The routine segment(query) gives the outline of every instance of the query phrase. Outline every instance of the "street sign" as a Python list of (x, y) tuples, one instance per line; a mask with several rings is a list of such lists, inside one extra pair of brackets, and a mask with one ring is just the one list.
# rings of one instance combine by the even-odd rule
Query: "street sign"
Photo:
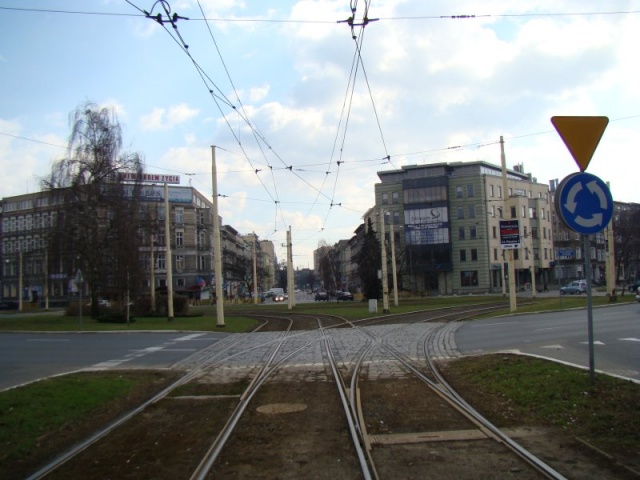
[(597, 146), (608, 124), (608, 117), (602, 116), (553, 116), (551, 121), (579, 167), (581, 171), (585, 171), (589, 164)]
[(502, 249), (516, 249), (520, 248), (519, 220), (501, 220), (499, 223), (500, 233), (500, 237), (501, 245)]
[(593, 175), (585, 172), (579, 172), (568, 176), (560, 182), (555, 195), (555, 204), (556, 210), (567, 227), (579, 233), (587, 235), (597, 233), (603, 230), (610, 221), (613, 214), (613, 201), (610, 191), (605, 182)]

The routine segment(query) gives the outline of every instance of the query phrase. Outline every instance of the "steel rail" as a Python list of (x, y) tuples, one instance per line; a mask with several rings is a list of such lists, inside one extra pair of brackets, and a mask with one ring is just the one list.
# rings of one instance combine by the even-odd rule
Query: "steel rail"
[[(359, 423), (356, 413), (351, 407), (343, 380), (337, 368), (337, 363), (330, 347), (328, 337), (325, 332), (321, 327), (322, 338), (327, 355), (336, 383), (349, 428), (350, 434), (356, 451), (362, 474), (366, 480), (372, 480), (372, 468), (376, 470), (371, 458), (366, 455), (363, 446), (363, 439), (361, 431), (358, 427)], [(375, 478), (378, 478), (376, 473)]]
[[(220, 433), (213, 442), (192, 474), (189, 480), (201, 480), (205, 479), (230, 437), (250, 402), (265, 382), (283, 363), (296, 354), (305, 349), (312, 344), (316, 343), (321, 339), (315, 338), (295, 349), (277, 362), (262, 369), (259, 374), (241, 396), (241, 400)], [(284, 342), (280, 342), (271, 356), (270, 361), (272, 361), (281, 348)], [(286, 339), (290, 340), (292, 336), (287, 336)], [(304, 333), (308, 335), (309, 331)]]
[(238, 343), (242, 339), (238, 338), (233, 340), (220, 351), (216, 353), (213, 358), (204, 364), (189, 372), (179, 379), (159, 392), (151, 398), (132, 410), (126, 413), (114, 421), (81, 442), (75, 445), (45, 465), (29, 476), (25, 480), (37, 480), (42, 478), (55, 470), (82, 452), (114, 430), (128, 421), (151, 405), (164, 398), (177, 388), (200, 375), (205, 369), (225, 360), (214, 360)]

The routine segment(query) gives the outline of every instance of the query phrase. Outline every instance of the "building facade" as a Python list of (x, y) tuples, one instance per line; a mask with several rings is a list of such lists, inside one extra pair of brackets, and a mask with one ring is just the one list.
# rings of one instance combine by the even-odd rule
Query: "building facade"
[[(542, 289), (550, 282), (553, 257), (552, 208), (548, 185), (539, 183), (520, 166), (503, 174), (501, 167), (480, 161), (468, 163), (444, 163), (420, 166), (406, 166), (398, 170), (379, 172), (380, 183), (375, 185), (376, 206), (372, 213), (372, 219), (379, 237), (384, 224), (384, 238), (388, 250), (393, 242), (398, 274), (399, 289), (421, 294), (457, 294), (505, 291), (505, 251), (501, 245), (500, 220), (518, 220), (521, 241), (520, 248), (513, 251), (517, 289), (537, 288)], [(380, 222), (380, 215), (384, 215), (384, 222)]]
[[(213, 210), (211, 201), (192, 187), (168, 186), (170, 233), (165, 232), (164, 190), (162, 185), (146, 185), (139, 206), (141, 220), (137, 235), (129, 240), (137, 242), (138, 260), (141, 264), (143, 275), (139, 287), (139, 293), (166, 289), (169, 280), (175, 293), (198, 299), (201, 291), (210, 289), (214, 280)], [(51, 192), (38, 192), (3, 199), (0, 203), (0, 232), (2, 273), (0, 289), (1, 298), (41, 304), (46, 298), (47, 305), (64, 304), (79, 294), (88, 295), (88, 285), (78, 281), (79, 264), (54, 262), (48, 252), (48, 237), (57, 215), (64, 214), (64, 209)], [(218, 217), (221, 226), (223, 275), (226, 295), (240, 295), (248, 292), (247, 282), (251, 275), (251, 250), (254, 239), (248, 240), (230, 226), (224, 226)], [(258, 241), (258, 257), (267, 271), (274, 260), (269, 258), (270, 242)], [(167, 261), (172, 261), (172, 276), (168, 278)], [(109, 296), (108, 282), (104, 281), (103, 296)], [(167, 259), (167, 241), (170, 245), (171, 259)], [(74, 259), (74, 252), (67, 252), (67, 256)]]

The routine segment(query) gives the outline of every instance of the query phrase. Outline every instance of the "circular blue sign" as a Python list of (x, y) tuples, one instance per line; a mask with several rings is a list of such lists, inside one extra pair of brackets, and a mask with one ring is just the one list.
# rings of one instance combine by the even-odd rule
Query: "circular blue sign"
[(579, 172), (568, 176), (560, 183), (557, 189), (555, 199), (556, 210), (568, 228), (583, 234), (593, 234), (602, 231), (609, 223), (613, 214), (613, 201), (610, 191), (605, 182), (593, 175), (585, 172)]

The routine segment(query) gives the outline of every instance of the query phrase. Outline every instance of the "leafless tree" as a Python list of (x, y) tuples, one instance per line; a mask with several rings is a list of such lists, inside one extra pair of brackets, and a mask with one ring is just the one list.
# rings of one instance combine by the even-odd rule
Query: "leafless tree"
[(52, 227), (49, 249), (56, 255), (50, 259), (52, 263), (69, 275), (76, 275), (80, 270), (90, 293), (92, 301), (92, 315), (98, 316), (98, 296), (103, 294), (124, 299), (128, 291), (133, 290), (140, 279), (140, 263), (137, 258), (140, 229), (140, 185), (138, 181), (125, 182), (120, 174), (132, 172), (137, 180), (143, 171), (143, 164), (139, 154), (122, 152), (121, 128), (113, 109), (86, 103), (70, 115), (71, 133), (69, 139), (67, 156), (54, 164), (49, 177), (43, 181), (43, 187), (50, 192), (52, 200), (58, 205), (56, 219)]

